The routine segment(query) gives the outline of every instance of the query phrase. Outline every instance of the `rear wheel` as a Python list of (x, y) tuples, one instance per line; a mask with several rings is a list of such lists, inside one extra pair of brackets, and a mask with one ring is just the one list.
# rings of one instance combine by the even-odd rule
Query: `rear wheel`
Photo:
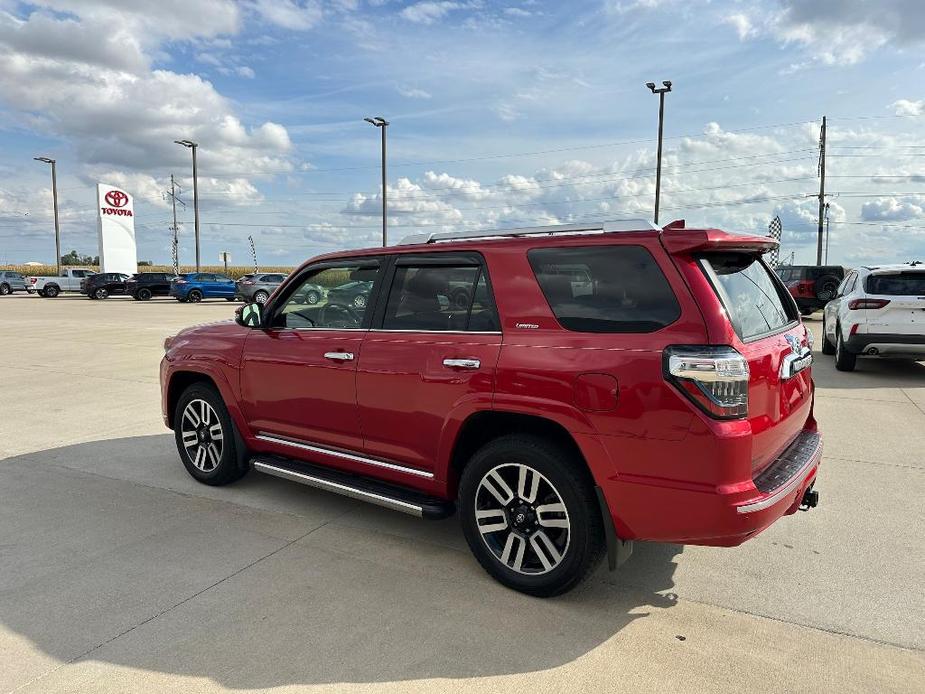
[(208, 485), (219, 486), (233, 482), (244, 476), (248, 471), (247, 454), (235, 433), (231, 418), (219, 393), (211, 386), (198, 382), (187, 388), (178, 401), (174, 415), (175, 440), (181, 458), (189, 474), (198, 481)]
[(842, 336), (840, 327), (836, 327), (836, 334), (835, 359), (836, 370), (849, 372), (855, 370), (857, 355), (851, 353), (846, 350)]
[(821, 350), (824, 355), (834, 355), (836, 352), (836, 346), (827, 338), (827, 327), (825, 319), (825, 315), (823, 315), (822, 332), (822, 339)]
[(318, 304), (321, 298), (320, 293), (314, 290), (309, 290), (304, 297), (304, 303), (310, 305), (314, 305)]
[(2, 283), (1, 285), (0, 283), (0, 295), (8, 295), (11, 293), (11, 289), (10, 285), (6, 283)]
[(43, 296), (50, 298), (55, 298), (60, 292), (60, 288), (56, 285), (50, 285), (45, 287)]
[(135, 298), (138, 300), (143, 301), (147, 301), (152, 297), (152, 293), (150, 289), (146, 288), (141, 288), (136, 291)]
[(255, 302), (262, 305), (266, 302), (269, 296), (268, 291), (260, 290), (254, 293), (253, 300)]
[(196, 289), (191, 289), (187, 295), (186, 300), (193, 303), (197, 303), (202, 301), (203, 297), (202, 292)]
[(102, 300), (108, 298), (109, 294), (107, 289), (101, 287), (95, 290), (93, 294), (96, 299)]
[(604, 548), (604, 531), (599, 507), (593, 486), (581, 467), (584, 463), (567, 450), (543, 439), (527, 435), (508, 435), (488, 443), (474, 455), (463, 471), (459, 492), (460, 511), (464, 533), (471, 550), (484, 569), (502, 584), (519, 591), (541, 597), (557, 595), (572, 589), (588, 576), (601, 558)]

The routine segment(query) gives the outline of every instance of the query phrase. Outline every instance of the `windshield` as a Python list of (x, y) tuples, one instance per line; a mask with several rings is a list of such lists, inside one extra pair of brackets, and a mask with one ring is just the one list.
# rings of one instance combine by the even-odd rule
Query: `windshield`
[(905, 296), (925, 296), (925, 271), (907, 271), (895, 273), (870, 275), (867, 281), (867, 290), (868, 294)]

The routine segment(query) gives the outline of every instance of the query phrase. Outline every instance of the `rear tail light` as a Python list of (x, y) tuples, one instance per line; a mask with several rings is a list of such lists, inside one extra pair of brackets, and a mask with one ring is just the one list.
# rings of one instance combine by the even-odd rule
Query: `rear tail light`
[(251, 285), (255, 284), (255, 282), (251, 280), (243, 280), (242, 283), (244, 285)]
[(878, 299), (856, 299), (849, 301), (848, 308), (852, 310), (865, 309), (879, 309), (884, 307), (890, 303), (890, 300)]
[(731, 347), (719, 346), (677, 346), (665, 348), (665, 377), (672, 382), (693, 402), (710, 416), (719, 419), (729, 419), (744, 418), (748, 411), (749, 366), (744, 357)]

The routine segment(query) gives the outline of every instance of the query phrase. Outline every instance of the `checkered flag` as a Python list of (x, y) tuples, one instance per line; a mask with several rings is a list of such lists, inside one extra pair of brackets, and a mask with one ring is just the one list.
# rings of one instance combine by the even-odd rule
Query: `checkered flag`
[[(775, 217), (768, 226), (768, 236), (780, 242), (782, 231), (782, 223), (778, 215)], [(778, 247), (772, 250), (767, 255), (768, 264), (773, 268), (779, 264), (779, 244)]]

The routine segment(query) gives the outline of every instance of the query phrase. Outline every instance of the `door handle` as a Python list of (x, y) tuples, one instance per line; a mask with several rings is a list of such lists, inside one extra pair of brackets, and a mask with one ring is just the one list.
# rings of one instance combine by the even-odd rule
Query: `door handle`
[(339, 361), (352, 361), (354, 358), (354, 354), (350, 352), (326, 352), (323, 356), (327, 359)]
[(455, 368), (473, 370), (480, 368), (480, 360), (476, 359), (468, 358), (459, 359), (455, 358), (448, 358), (443, 360), (443, 366), (450, 368)]

